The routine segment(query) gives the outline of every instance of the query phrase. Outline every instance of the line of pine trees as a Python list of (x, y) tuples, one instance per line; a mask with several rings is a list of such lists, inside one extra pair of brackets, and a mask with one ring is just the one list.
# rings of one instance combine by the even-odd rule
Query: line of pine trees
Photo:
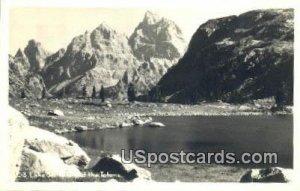
[[(96, 87), (94, 86), (93, 86), (91, 98), (95, 99), (96, 98), (102, 99), (100, 100), (103, 102), (104, 102), (106, 98), (104, 87), (103, 85), (102, 85), (98, 95), (97, 97)], [(133, 102), (136, 100), (136, 91), (135, 87), (133, 83), (129, 83), (127, 91), (128, 101)], [(86, 98), (88, 93), (87, 94), (87, 89), (86, 85), (83, 85), (82, 90), (82, 97), (85, 98)], [(58, 97), (63, 98), (65, 97), (66, 90), (65, 87), (59, 92)], [(41, 99), (45, 99), (46, 97), (46, 88), (43, 88), (41, 95)], [(22, 98), (26, 98), (27, 96), (24, 89), (22, 89), (20, 97)]]
[(130, 83), (128, 86), (127, 93), (128, 101), (130, 102), (134, 102), (136, 99), (136, 92), (135, 87), (133, 83)]
[[(99, 94), (99, 96), (97, 96), (96, 88), (94, 85), (92, 90), (92, 94), (91, 98), (96, 99), (94, 98), (98, 98), (97, 97), (101, 99), (102, 102), (106, 101), (105, 100), (105, 94), (104, 87), (102, 84)], [(82, 89), (82, 97), (85, 97), (83, 98), (87, 97), (87, 89), (85, 84)]]
[[(288, 87), (286, 83), (285, 82), (281, 82), (274, 96), (277, 109), (281, 109), (287, 104), (288, 96)], [(161, 102), (165, 101), (162, 98), (162, 94), (160, 88), (157, 86), (150, 91), (149, 92), (147, 96), (147, 101)], [(128, 86), (127, 93), (127, 97), (129, 102), (133, 102), (136, 101), (136, 89), (134, 84), (132, 83), (131, 82)], [(93, 86), (91, 98), (95, 99), (98, 98), (103, 102), (105, 101), (106, 97), (105, 93), (104, 86), (102, 85), (98, 95), (97, 97), (96, 87), (94, 86)], [(85, 84), (82, 88), (82, 97), (85, 98), (87, 97), (87, 88)], [(47, 91), (45, 87), (44, 87), (41, 93), (41, 99), (45, 99), (47, 96)], [(65, 87), (64, 87), (59, 94), (58, 97), (64, 98), (66, 92)], [(22, 98), (26, 98), (28, 96), (27, 95), (24, 89), (23, 89), (20, 94), (21, 99)], [(192, 96), (196, 96), (193, 93)]]
[[(127, 93), (128, 101), (130, 102), (134, 102), (136, 99), (136, 90), (134, 84), (130, 83), (128, 86)], [(95, 99), (96, 97), (100, 98), (102, 102), (104, 102), (106, 97), (103, 85), (102, 85), (99, 93), (99, 97), (98, 95), (97, 97), (96, 88), (97, 87), (93, 86), (91, 98)], [(87, 97), (87, 89), (85, 84), (82, 89), (82, 97)]]

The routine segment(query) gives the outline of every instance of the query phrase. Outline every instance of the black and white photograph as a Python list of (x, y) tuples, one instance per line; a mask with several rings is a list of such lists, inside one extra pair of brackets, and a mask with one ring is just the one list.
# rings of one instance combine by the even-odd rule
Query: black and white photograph
[[(168, 0), (154, 1), (140, 1), (135, 5), (129, 0), (116, 2), (92, 1), (70, 4), (39, 3), (33, 0), (29, 3), (11, 4), (7, 1), (1, 1), (1, 88), (1, 98), (8, 101), (1, 102), (3, 115), (1, 123), (7, 145), (3, 153), (7, 153), (6, 167), (9, 173), (5, 176), (9, 182), (24, 185), (31, 183), (44, 183), (34, 190), (45, 190), (48, 183), (85, 184), (96, 183), (100, 185), (139, 184), (142, 190), (154, 183), (173, 183), (179, 185), (189, 183), (237, 183), (242, 186), (283, 184), (278, 185), (293, 185), (297, 181), (296, 164), (297, 147), (295, 143), (299, 139), (294, 121), (297, 117), (294, 102), (297, 97), (294, 77), (296, 73), (294, 54), (298, 52), (294, 45), (299, 33), (295, 32), (299, 2), (279, 0), (269, 1), (247, 0), (236, 4), (232, 1), (173, 1)], [(7, 190), (23, 190), (19, 187)], [(289, 190), (298, 190), (291, 186)]]

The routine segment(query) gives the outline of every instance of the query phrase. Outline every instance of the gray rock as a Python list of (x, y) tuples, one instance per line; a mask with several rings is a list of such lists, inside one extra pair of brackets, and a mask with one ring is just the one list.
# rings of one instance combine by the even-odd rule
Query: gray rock
[[(10, 128), (10, 132), (14, 132), (12, 137), (10, 136), (10, 170), (9, 168), (11, 174), (10, 179), (15, 180), (17, 172), (22, 178), (39, 177), (81, 177), (82, 175), (78, 168), (85, 168), (90, 160), (86, 153), (75, 143), (63, 137), (57, 135), (48, 131), (31, 126), (24, 116), (19, 112), (12, 109), (10, 112), (9, 124)], [(12, 131), (17, 128), (20, 128), (16, 132)]]
[(153, 120), (152, 119), (151, 117), (146, 118), (144, 117), (135, 116), (130, 118), (132, 118), (132, 120), (133, 124), (139, 126), (149, 123)]
[(133, 121), (134, 125), (143, 125), (144, 123), (144, 121), (140, 119), (134, 119)]
[(252, 109), (251, 107), (245, 105), (241, 105), (239, 108), (239, 110), (245, 111), (249, 110), (248, 111)]
[(77, 126), (74, 128), (78, 131), (84, 131), (88, 130), (88, 127), (86, 126)]
[(33, 107), (40, 107), (40, 105), (38, 104), (31, 104), (28, 106)]
[(25, 177), (29, 178), (40, 177), (81, 177), (83, 176), (79, 170), (75, 165), (70, 165), (66, 164), (61, 160), (59, 156), (55, 154), (43, 153), (32, 150), (28, 148), (24, 148), (22, 158), (22, 163), (19, 175)]
[(129, 127), (135, 125), (132, 123), (124, 122), (120, 124), (121, 129), (122, 128), (125, 127)]
[(29, 123), (25, 117), (19, 112), (13, 108), (9, 106), (8, 113), (9, 117), (8, 121), (9, 147), (9, 167), (9, 177), (10, 181), (15, 181), (19, 173), (19, 171), (21, 164), (21, 158), (24, 141), (24, 132), (29, 125)]
[(56, 110), (50, 111), (49, 110), (48, 115), (53, 116), (64, 116), (64, 113), (60, 110), (54, 109)]
[(115, 179), (110, 179), (105, 182), (109, 183), (115, 183), (119, 182)]
[(24, 52), (29, 61), (30, 65), (30, 71), (34, 72), (38, 72), (41, 71), (45, 64), (46, 60), (46, 59), (49, 55), (50, 54), (46, 51), (45, 51), (40, 42), (38, 42), (34, 40), (29, 40), (28, 43), (29, 44), (25, 47)]
[(163, 123), (159, 122), (150, 122), (149, 125), (149, 127), (165, 127), (165, 125)]
[(44, 153), (52, 153), (56, 154), (63, 160), (68, 160), (69, 162), (72, 161), (74, 165), (82, 167), (86, 167), (90, 160), (90, 159), (86, 153), (75, 143), (72, 141), (65, 138), (44, 130), (34, 127), (30, 127), (29, 129), (28, 127), (25, 137), (25, 146), (33, 150)]
[(114, 155), (111, 157), (105, 157), (101, 159), (92, 167), (92, 171), (95, 173), (99, 173), (101, 172), (120, 175), (125, 178), (125, 179), (130, 181), (137, 178), (145, 180), (151, 180), (151, 173), (147, 170), (137, 166), (134, 164), (127, 164), (123, 163), (119, 155)]
[(63, 134), (63, 132), (61, 130), (57, 129), (56, 129), (53, 131), (57, 134)]
[(90, 116), (85, 119), (89, 120), (95, 120), (97, 118), (94, 116)]
[(261, 169), (253, 169), (248, 171), (241, 177), (240, 182), (290, 182), (292, 178), (291, 175), (291, 170), (275, 167), (271, 168)]

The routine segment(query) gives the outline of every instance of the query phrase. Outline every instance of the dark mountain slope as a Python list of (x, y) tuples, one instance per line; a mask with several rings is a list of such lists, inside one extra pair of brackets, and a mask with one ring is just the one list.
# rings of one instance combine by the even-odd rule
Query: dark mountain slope
[(210, 101), (221, 100), (228, 102), (244, 102), (253, 99), (275, 96), (280, 94), (284, 102), (288, 103), (292, 103), (293, 97), (293, 59), (294, 55), (293, 46), (294, 37), (293, 18), (293, 10), (289, 9), (283, 10), (263, 10), (251, 11), (240, 15), (210, 20), (200, 26), (192, 38), (187, 51), (183, 58), (162, 77), (157, 87), (152, 89), (152, 94), (160, 94), (161, 100), (171, 102), (192, 103), (206, 100)]

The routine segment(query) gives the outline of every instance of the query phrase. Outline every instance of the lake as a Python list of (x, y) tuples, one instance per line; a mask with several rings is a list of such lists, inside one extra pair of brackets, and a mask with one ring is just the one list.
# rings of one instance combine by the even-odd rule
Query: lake
[(81, 146), (106, 151), (113, 152), (121, 154), (121, 149), (130, 150), (143, 149), (149, 152), (178, 152), (183, 149), (186, 152), (216, 152), (223, 149), (227, 152), (236, 152), (238, 156), (242, 152), (276, 152), (278, 155), (278, 166), (287, 167), (291, 168), (293, 165), (293, 115), (276, 115), (272, 116), (201, 116), (179, 117), (154, 117), (154, 121), (158, 121), (163, 123), (167, 126), (162, 128), (139, 127), (135, 127), (108, 129), (93, 131), (86, 131), (79, 133), (68, 133), (63, 135), (76, 142)]

